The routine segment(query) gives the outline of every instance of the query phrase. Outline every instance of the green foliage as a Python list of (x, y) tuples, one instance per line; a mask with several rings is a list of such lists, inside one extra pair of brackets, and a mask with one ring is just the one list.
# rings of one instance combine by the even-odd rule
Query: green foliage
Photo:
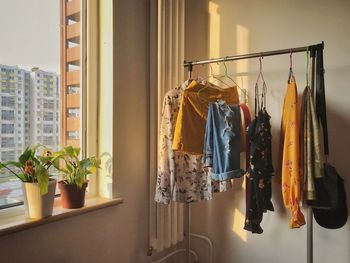
[(37, 179), (40, 189), (40, 193), (43, 195), (47, 193), (48, 191), (49, 176), (48, 172), (45, 167), (39, 164), (37, 164), (36, 167), (36, 175)]
[(23, 167), (28, 159), (29, 161), (29, 159), (32, 155), (32, 148), (31, 150), (28, 146), (19, 158), (19, 162)]
[(86, 180), (88, 174), (96, 173), (97, 168), (100, 168), (100, 160), (95, 157), (86, 158), (81, 160), (79, 158), (80, 152), (80, 148), (75, 148), (71, 146), (67, 146), (61, 150), (52, 154), (51, 158), (51, 162), (54, 167), (58, 170), (63, 173), (64, 177), (64, 182), (67, 184), (74, 184), (81, 188), (83, 184)]
[[(29, 182), (38, 183), (40, 189), (40, 193), (43, 195), (48, 192), (48, 185), (50, 174), (49, 176), (48, 170), (52, 164), (52, 158), (49, 156), (51, 153), (47, 148), (39, 144), (32, 148), (27, 147), (24, 151), (20, 156), (17, 161), (0, 162), (0, 170), (5, 169), (18, 178), (23, 182)], [(39, 147), (45, 155), (43, 156), (38, 155)]]

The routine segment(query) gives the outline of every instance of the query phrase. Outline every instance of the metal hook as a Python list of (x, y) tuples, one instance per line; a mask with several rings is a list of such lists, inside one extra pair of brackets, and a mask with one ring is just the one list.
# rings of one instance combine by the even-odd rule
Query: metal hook
[(260, 57), (259, 58), (260, 69), (259, 73), (262, 73), (262, 62), (263, 56), (262, 56)]
[(309, 53), (310, 53), (309, 48), (307, 48), (306, 55), (306, 85), (309, 86), (309, 56), (310, 58)]
[(226, 58), (223, 63), (225, 70), (225, 76), (228, 76), (228, 71), (227, 66), (225, 60), (226, 62)]
[(286, 83), (290, 83), (292, 79), (295, 81), (293, 70), (293, 57), (292, 59), (293, 52), (291, 48), (290, 51), (290, 69), (288, 78), (288, 82)]

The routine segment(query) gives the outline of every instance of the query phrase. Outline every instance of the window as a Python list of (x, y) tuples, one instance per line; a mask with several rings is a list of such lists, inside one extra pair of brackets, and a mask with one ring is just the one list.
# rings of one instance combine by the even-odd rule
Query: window
[(10, 161), (14, 159), (15, 157), (15, 151), (2, 151), (1, 154), (2, 160), (5, 161)]
[(14, 134), (14, 124), (2, 124), (1, 127), (1, 133), (4, 134)]
[(15, 98), (13, 97), (6, 96), (2, 96), (1, 99), (1, 106), (3, 107), (7, 107), (14, 108), (15, 104)]
[[(35, 98), (35, 81), (33, 78), (36, 73), (31, 73), (31, 66), (50, 64), (48, 61), (56, 61), (56, 68), (46, 68), (42, 66), (43, 71), (56, 72), (55, 75), (59, 76), (59, 57), (58, 53), (54, 56), (48, 54), (55, 50), (59, 50), (60, 43), (49, 43), (50, 47), (43, 47), (41, 43), (48, 45), (47, 41), (42, 41), (42, 32), (37, 31), (35, 25), (41, 20), (40, 15), (41, 9), (34, 15), (35, 9), (27, 8), (29, 10), (27, 18), (13, 20), (13, 11), (9, 12), (8, 16), (4, 16), (0, 17), (0, 24), (6, 24), (6, 21), (11, 21), (12, 35), (10, 31), (3, 31), (4, 37), (16, 47), (12, 53), (7, 47), (6, 52), (0, 41), (0, 64), (1, 72), (5, 73), (2, 77), (1, 87), (2, 91), (0, 112), (1, 116), (1, 144), (0, 161), (11, 161), (16, 160), (26, 146), (30, 144), (42, 143), (42, 138), (29, 138), (32, 133), (28, 121), (31, 117), (30, 106), (30, 98)], [(0, 171), (0, 190), (6, 191), (0, 191), (0, 209), (16, 204), (22, 201), (22, 191), (19, 181), (13, 176), (5, 171)], [(59, 24), (59, 1), (55, 1), (56, 4), (44, 6), (52, 6), (52, 12), (56, 12), (56, 18), (45, 22), (51, 25), (46, 35), (54, 34), (58, 37), (60, 33), (57, 24)], [(32, 23), (33, 30), (31, 34), (33, 37), (29, 39), (21, 39), (21, 35), (24, 35), (23, 28), (29, 29), (23, 25)], [(31, 65), (26, 66), (27, 62), (21, 59), (28, 59), (25, 57), (19, 57), (27, 52), (35, 55)], [(16, 6), (25, 4), (23, 1), (15, 0), (7, 5), (12, 10), (16, 10)], [(8, 57), (13, 59), (13, 61), (1, 61), (5, 52)], [(23, 112), (24, 107), (26, 110), (25, 119)], [(57, 147), (60, 141), (55, 141)], [(25, 126), (25, 133), (21, 128)], [(19, 47), (22, 52), (17, 52)], [(49, 36), (49, 40), (53, 37)], [(44, 49), (46, 53), (42, 53)], [(21, 97), (24, 93), (24, 98)], [(27, 136), (23, 137), (24, 133)], [(14, 67), (12, 65), (19, 65)]]
[(44, 101), (43, 104), (43, 108), (46, 109), (53, 109), (54, 107), (54, 102), (49, 100), (42, 100)]
[(12, 137), (8, 137), (10, 138), (2, 138), (1, 141), (1, 147), (4, 148), (9, 148), (14, 147), (15, 143), (14, 142), (14, 138)]
[[(44, 112), (43, 119), (45, 121), (53, 121), (53, 119), (54, 113), (52, 112)], [(56, 114), (58, 114), (57, 112)]]
[(79, 108), (71, 108), (69, 109), (68, 110), (68, 117), (79, 117), (80, 114), (79, 113), (80, 109), (79, 111)]
[(78, 140), (79, 138), (79, 132), (75, 131), (68, 131), (67, 134), (68, 140)]
[[(8, 3), (13, 11), (20, 5), (27, 10), (27, 16), (13, 21), (13, 13), (8, 12), (8, 16), (0, 16), (0, 24), (6, 24), (11, 21), (11, 30), (2, 32), (8, 41), (0, 41), (0, 72), (1, 128), (1, 139), (0, 161), (16, 160), (26, 146), (39, 143), (47, 146), (53, 150), (57, 150), (60, 145), (70, 145), (80, 147), (80, 127), (76, 127), (76, 121), (73, 125), (67, 118), (72, 117), (80, 118), (86, 112), (81, 112), (80, 106), (84, 105), (79, 96), (71, 96), (75, 98), (62, 104), (62, 100), (67, 100), (67, 94), (80, 94), (83, 86), (80, 82), (81, 78), (80, 73), (80, 53), (74, 55), (77, 59), (73, 61), (67, 60), (61, 60), (59, 52), (60, 46), (67, 51), (73, 46), (83, 45), (82, 35), (79, 31), (74, 37), (67, 37), (67, 26), (77, 23), (81, 23), (82, 17), (78, 8), (76, 15), (66, 15), (66, 10), (61, 10), (61, 4), (72, 0), (53, 1), (54, 3), (50, 5), (45, 4), (47, 0), (37, 0), (39, 7), (41, 2), (49, 10), (33, 9), (31, 1), (13, 0)], [(0, 209), (20, 203), (22, 199), (22, 192), (20, 184), (15, 177), (2, 171), (0, 175), (0, 190), (8, 189), (9, 193), (5, 195), (0, 195)], [(37, 23), (42, 23), (42, 12), (51, 14), (49, 20), (45, 20), (47, 31), (37, 30)], [(26, 52), (30, 53), (33, 61), (28, 63), (27, 58), (19, 57)], [(13, 51), (5, 48), (4, 43), (13, 41)], [(12, 57), (14, 61), (1, 61), (2, 57)], [(67, 75), (74, 75), (73, 82), (67, 82)], [(59, 38), (60, 35), (66, 37), (57, 42), (48, 42)], [(30, 39), (24, 38), (27, 33), (32, 34)], [(61, 105), (70, 105), (66, 109), (60, 109)], [(23, 35), (23, 29), (32, 30)], [(47, 36), (44, 42), (43, 35)], [(64, 87), (61, 83), (67, 83)], [(61, 23), (61, 27), (56, 26)]]
[(1, 113), (1, 120), (5, 120), (12, 121), (14, 120), (14, 111), (8, 110), (2, 110)]
[(54, 146), (55, 144), (55, 142), (54, 137), (50, 136), (43, 136), (43, 143), (48, 146)]
[(43, 127), (43, 132), (46, 133), (53, 133), (53, 125), (48, 125), (46, 123)]

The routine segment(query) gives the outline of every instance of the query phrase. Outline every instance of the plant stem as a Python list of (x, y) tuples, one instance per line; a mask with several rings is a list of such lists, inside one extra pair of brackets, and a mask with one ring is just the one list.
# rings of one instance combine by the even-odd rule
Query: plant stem
[(13, 174), (23, 182), (24, 182), (16, 173), (5, 165), (1, 164), (3, 165), (1, 166), (5, 168)]

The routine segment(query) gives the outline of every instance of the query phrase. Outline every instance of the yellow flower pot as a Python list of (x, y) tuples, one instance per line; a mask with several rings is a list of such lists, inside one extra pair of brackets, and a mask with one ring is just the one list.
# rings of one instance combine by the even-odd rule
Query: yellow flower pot
[(56, 185), (57, 181), (54, 179), (49, 179), (48, 192), (44, 195), (40, 195), (40, 188), (38, 183), (27, 183), (29, 182), (22, 183), (22, 185), (24, 200), (25, 213), (26, 217), (34, 219), (40, 219), (52, 215), (55, 193)]

